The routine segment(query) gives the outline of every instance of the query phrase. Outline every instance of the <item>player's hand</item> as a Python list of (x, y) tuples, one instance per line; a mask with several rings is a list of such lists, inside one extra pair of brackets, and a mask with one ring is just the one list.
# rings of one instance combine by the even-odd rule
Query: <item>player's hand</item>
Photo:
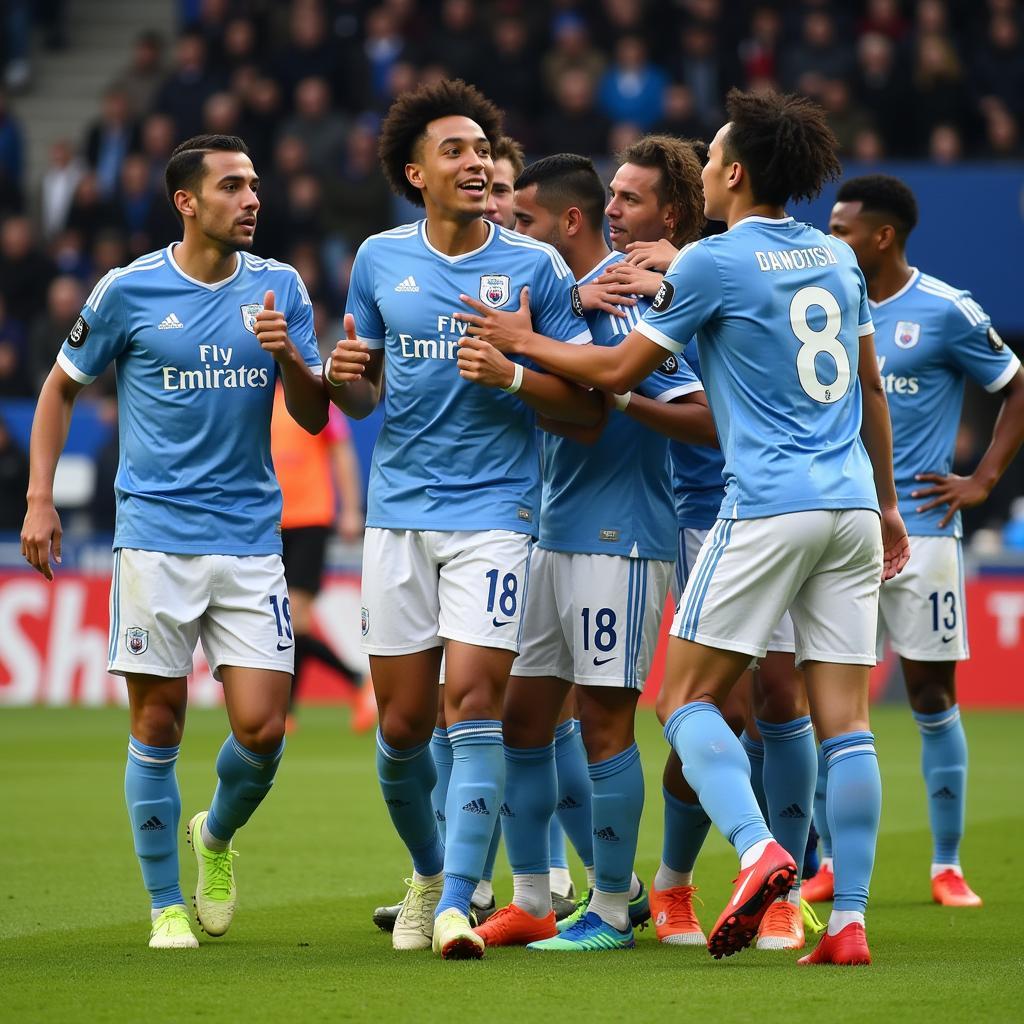
[(484, 386), (498, 388), (507, 388), (513, 383), (515, 371), (513, 363), (493, 345), (479, 337), (466, 336), (460, 340), (457, 363), (460, 375), (465, 379)]
[(653, 298), (661, 287), (663, 275), (654, 271), (642, 269), (626, 261), (620, 261), (602, 274), (597, 283), (607, 286), (624, 286), (623, 291)]
[(965, 477), (952, 474), (921, 473), (915, 476), (915, 480), (934, 485), (928, 488), (912, 491), (911, 498), (931, 498), (915, 510), (919, 513), (927, 512), (946, 503), (949, 507), (938, 523), (939, 528), (943, 528), (949, 524), (959, 509), (971, 508), (981, 504), (989, 497), (990, 490), (972, 476)]
[(283, 312), (275, 309), (275, 296), (273, 291), (267, 291), (264, 298), (263, 309), (255, 316), (254, 331), (261, 347), (279, 361), (291, 352), (294, 347), (288, 336), (285, 316)]
[(653, 242), (641, 241), (629, 243), (626, 247), (627, 257), (626, 262), (639, 268), (657, 271), (665, 273), (679, 250), (666, 239), (661, 239)]
[(604, 285), (598, 282), (593, 282), (579, 287), (579, 294), (583, 308), (587, 311), (602, 311), (625, 319), (626, 313), (619, 307), (636, 305), (637, 300), (625, 287), (620, 285), (612, 286)]
[(906, 565), (911, 555), (910, 544), (905, 525), (897, 509), (892, 508), (881, 511), (881, 524), (883, 548), (883, 581), (890, 580), (900, 573)]
[(21, 534), (21, 552), (30, 565), (38, 571), (48, 580), (53, 580), (53, 571), (50, 563), (51, 549), (54, 563), (61, 564), (62, 529), (60, 519), (52, 502), (42, 503), (29, 503)]
[[(529, 288), (524, 286), (521, 291), (520, 308), (514, 312), (494, 309), (464, 294), (459, 296), (460, 300), (476, 311), (478, 315), (456, 312), (455, 318), (469, 324), (468, 335), (482, 339), (504, 354), (520, 352), (526, 341), (534, 333), (529, 304)], [(511, 383), (511, 377), (506, 383)]]
[(341, 538), (348, 542), (353, 542), (357, 540), (363, 535), (365, 523), (362, 509), (345, 507), (342, 511), (337, 524), (337, 531)]
[(329, 383), (340, 385), (354, 382), (362, 379), (370, 359), (370, 351), (366, 343), (357, 340), (355, 318), (350, 312), (344, 316), (345, 337), (338, 341), (328, 360), (325, 370)]

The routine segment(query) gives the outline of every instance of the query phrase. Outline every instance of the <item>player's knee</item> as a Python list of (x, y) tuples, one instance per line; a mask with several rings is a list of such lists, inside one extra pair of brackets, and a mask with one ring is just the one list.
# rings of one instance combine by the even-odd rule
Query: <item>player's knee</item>
[(920, 714), (936, 714), (950, 709), (956, 702), (955, 694), (950, 688), (940, 681), (921, 684), (910, 694), (910, 700), (913, 710)]
[(279, 749), (284, 738), (285, 732), (285, 719), (283, 715), (274, 714), (261, 723), (236, 727), (233, 731), (236, 739), (244, 748), (256, 754), (263, 755), (271, 754)]
[(146, 745), (158, 747), (171, 747), (179, 745), (182, 739), (184, 722), (184, 710), (163, 702), (151, 702), (133, 709), (131, 724), (131, 734), (138, 740)]
[(406, 750), (428, 741), (432, 735), (434, 724), (430, 717), (407, 715), (400, 709), (392, 706), (382, 710), (379, 720), (379, 730), (385, 743), (398, 750)]

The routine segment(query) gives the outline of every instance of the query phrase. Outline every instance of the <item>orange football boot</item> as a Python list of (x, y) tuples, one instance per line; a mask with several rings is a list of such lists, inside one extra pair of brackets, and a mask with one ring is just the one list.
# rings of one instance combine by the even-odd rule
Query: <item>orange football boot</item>
[(802, 882), (801, 889), (801, 897), (811, 903), (832, 901), (834, 894), (834, 876), (830, 862), (823, 862), (818, 871), (813, 877)]
[(792, 950), (804, 948), (805, 943), (803, 917), (800, 906), (792, 904), (787, 900), (776, 900), (767, 910), (758, 929), (756, 946), (757, 950)]
[(982, 899), (972, 891), (960, 873), (951, 868), (943, 871), (931, 879), (932, 895), (934, 901), (944, 906), (957, 907), (979, 907), (983, 905)]
[(650, 911), (656, 927), (656, 934), (659, 942), (678, 945), (707, 945), (707, 939), (702, 929), (693, 905), (694, 895), (698, 889), (694, 886), (685, 885), (659, 890), (652, 888), (650, 892)]
[(864, 926), (858, 923), (850, 923), (835, 935), (830, 935), (826, 932), (813, 952), (797, 961), (801, 965), (815, 965), (828, 964), (850, 966), (871, 965), (871, 956), (868, 948)]
[(500, 909), (490, 916), (485, 922), (474, 929), (475, 933), (482, 938), (488, 947), (497, 946), (525, 945), (531, 942), (552, 938), (557, 935), (556, 918), (553, 909), (544, 917), (535, 917), (513, 903)]

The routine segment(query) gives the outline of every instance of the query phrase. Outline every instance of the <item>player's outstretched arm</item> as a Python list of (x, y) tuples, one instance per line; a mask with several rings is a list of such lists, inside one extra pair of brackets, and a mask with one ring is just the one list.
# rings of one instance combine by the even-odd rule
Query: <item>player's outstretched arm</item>
[[(623, 409), (624, 413), (658, 433), (680, 442), (718, 448), (719, 442), (713, 418), (703, 391), (697, 391), (663, 402), (630, 392)], [(626, 396), (615, 396), (622, 402)]]
[(989, 446), (973, 473), (965, 477), (954, 474), (923, 473), (916, 476), (917, 480), (934, 486), (912, 492), (912, 497), (931, 499), (918, 507), (917, 512), (925, 512), (945, 504), (949, 506), (938, 524), (942, 529), (950, 522), (958, 510), (976, 506), (984, 502), (1003, 475), (1024, 442), (1024, 370), (1020, 368), (1001, 392), (1003, 400), (993, 431)]
[(324, 375), (330, 400), (349, 416), (356, 419), (363, 419), (376, 409), (381, 397), (384, 361), (384, 349), (370, 350), (366, 343), (357, 339), (355, 318), (350, 312), (344, 316), (345, 337), (339, 340), (324, 366)]
[(273, 291), (267, 291), (264, 298), (264, 308), (255, 316), (254, 331), (262, 348), (271, 354), (277, 363), (284, 390), (286, 406), (293, 419), (311, 434), (319, 433), (327, 423), (328, 411), (327, 400), (321, 383), (308, 367), (295, 344), (288, 335), (287, 324), (284, 312), (275, 308), (275, 296)]
[(898, 501), (893, 472), (891, 424), (885, 390), (880, 376), (873, 333), (860, 338), (858, 375), (862, 391), (863, 414), (861, 435), (873, 468), (875, 487), (880, 508), (883, 546), (883, 580), (889, 580), (902, 571), (910, 556), (910, 545), (905, 526), (898, 510)]
[(34, 414), (30, 444), (30, 476), (27, 494), (27, 511), (21, 534), (21, 553), (29, 563), (49, 580), (54, 577), (50, 561), (51, 549), (54, 563), (60, 564), (62, 532), (60, 520), (53, 502), (53, 483), (57, 463), (66, 442), (74, 402), (84, 385), (74, 380), (55, 364), (43, 385)]

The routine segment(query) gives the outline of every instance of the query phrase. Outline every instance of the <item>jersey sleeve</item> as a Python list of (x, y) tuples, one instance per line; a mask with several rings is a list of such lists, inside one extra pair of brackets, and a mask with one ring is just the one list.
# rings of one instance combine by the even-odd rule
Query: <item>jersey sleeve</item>
[(123, 300), (119, 290), (120, 286), (112, 271), (97, 284), (75, 322), (57, 355), (57, 363), (68, 376), (82, 384), (90, 384), (114, 360), (124, 351), (128, 343), (127, 332), (124, 325)]
[(704, 390), (702, 383), (682, 355), (669, 355), (662, 365), (641, 382), (634, 390), (642, 396), (665, 403), (694, 392)]
[(372, 252), (367, 242), (364, 242), (357, 252), (350, 277), (348, 297), (346, 303), (346, 313), (350, 313), (355, 317), (356, 337), (371, 349), (380, 349), (384, 347), (386, 332), (386, 328), (375, 298), (373, 280)]
[(562, 258), (553, 249), (539, 258), (529, 299), (534, 331), (547, 337), (572, 344), (586, 344), (592, 342), (592, 335), (586, 321), (577, 286), (569, 269)]
[(961, 292), (950, 306), (946, 330), (947, 349), (953, 363), (987, 391), (992, 393), (1000, 391), (1012, 378), (1020, 367), (1020, 360), (1005, 343), (992, 325), (989, 317), (967, 292)]
[(866, 282), (862, 272), (859, 267), (854, 267), (858, 281), (860, 301), (857, 335), (859, 339), (874, 333), (875, 330), (870, 311)]
[(318, 374), (323, 366), (315, 330), (312, 304), (307, 291), (297, 271), (295, 271), (295, 288), (291, 306), (287, 316), (287, 324), (288, 334), (308, 367)]
[(711, 255), (705, 246), (698, 242), (684, 247), (673, 260), (651, 305), (636, 329), (639, 333), (678, 356), (695, 332), (719, 312), (721, 305), (721, 285), (717, 268)]

